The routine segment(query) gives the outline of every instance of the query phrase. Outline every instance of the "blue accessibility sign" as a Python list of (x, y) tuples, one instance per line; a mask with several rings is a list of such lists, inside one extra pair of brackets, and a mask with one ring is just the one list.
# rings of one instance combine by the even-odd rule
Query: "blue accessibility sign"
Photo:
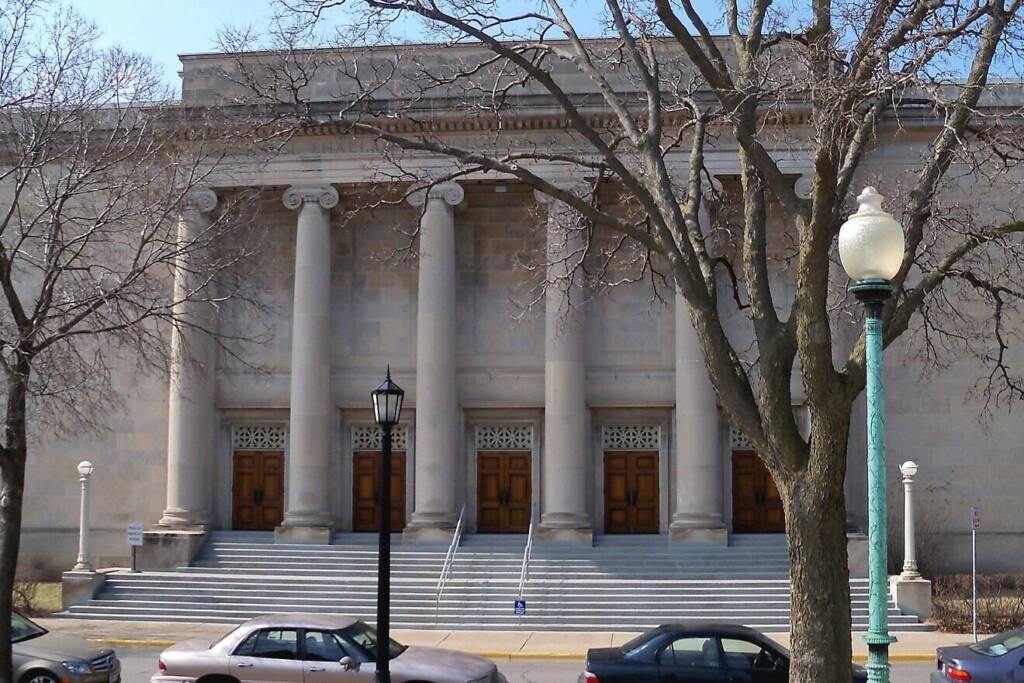
[(527, 609), (526, 600), (520, 599), (514, 600), (514, 612), (516, 616), (525, 616)]

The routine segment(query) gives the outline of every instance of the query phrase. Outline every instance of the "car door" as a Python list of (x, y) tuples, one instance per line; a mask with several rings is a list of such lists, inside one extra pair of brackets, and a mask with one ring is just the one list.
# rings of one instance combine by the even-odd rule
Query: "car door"
[(659, 683), (717, 683), (729, 680), (727, 670), (723, 667), (718, 640), (715, 636), (686, 636), (675, 639), (662, 648), (658, 655)]
[(375, 678), (375, 667), (373, 663), (362, 662), (346, 647), (346, 643), (333, 632), (324, 630), (305, 630), (303, 637), (303, 649), (302, 654), (304, 673), (304, 683), (372, 683)]
[(230, 673), (242, 683), (302, 683), (304, 674), (302, 662), (299, 655), (299, 633), (297, 629), (268, 628), (257, 631), (252, 634), (236, 648), (229, 661)]
[(738, 638), (720, 638), (724, 665), (728, 674), (728, 680), (737, 683), (786, 683), (788, 676), (788, 664), (785, 658), (772, 650), (758, 643)]

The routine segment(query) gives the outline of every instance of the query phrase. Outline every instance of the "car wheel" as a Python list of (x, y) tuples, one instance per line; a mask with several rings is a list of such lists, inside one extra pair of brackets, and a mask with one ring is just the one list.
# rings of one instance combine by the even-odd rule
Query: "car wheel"
[(59, 679), (49, 672), (43, 671), (34, 671), (29, 673), (21, 679), (21, 683), (60, 683)]

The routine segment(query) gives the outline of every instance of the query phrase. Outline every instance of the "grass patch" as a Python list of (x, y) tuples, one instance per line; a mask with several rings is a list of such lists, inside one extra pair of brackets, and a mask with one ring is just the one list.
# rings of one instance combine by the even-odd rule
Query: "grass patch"
[(19, 581), (15, 583), (14, 598), (14, 605), (16, 609), (30, 616), (48, 616), (62, 609), (62, 584), (58, 582)]

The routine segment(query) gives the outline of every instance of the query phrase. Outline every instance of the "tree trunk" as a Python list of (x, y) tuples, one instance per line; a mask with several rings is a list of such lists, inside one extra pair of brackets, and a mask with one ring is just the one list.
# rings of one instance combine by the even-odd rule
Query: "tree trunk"
[(779, 487), (785, 510), (790, 566), (791, 602), (791, 650), (798, 655), (791, 663), (789, 683), (808, 683), (852, 681), (851, 623), (845, 501), (843, 483), (845, 474), (846, 442), (844, 430), (842, 440), (826, 436), (823, 444), (815, 444), (812, 438), (811, 464), (804, 470), (790, 477)]
[(26, 427), (26, 400), (29, 368), (26, 364), (18, 375), (9, 376), (7, 384), (8, 400), (6, 408), (4, 442), (0, 454), (0, 545), (0, 683), (13, 683), (11, 644), (11, 624), (12, 596), (19, 552), (23, 496), (27, 450)]

